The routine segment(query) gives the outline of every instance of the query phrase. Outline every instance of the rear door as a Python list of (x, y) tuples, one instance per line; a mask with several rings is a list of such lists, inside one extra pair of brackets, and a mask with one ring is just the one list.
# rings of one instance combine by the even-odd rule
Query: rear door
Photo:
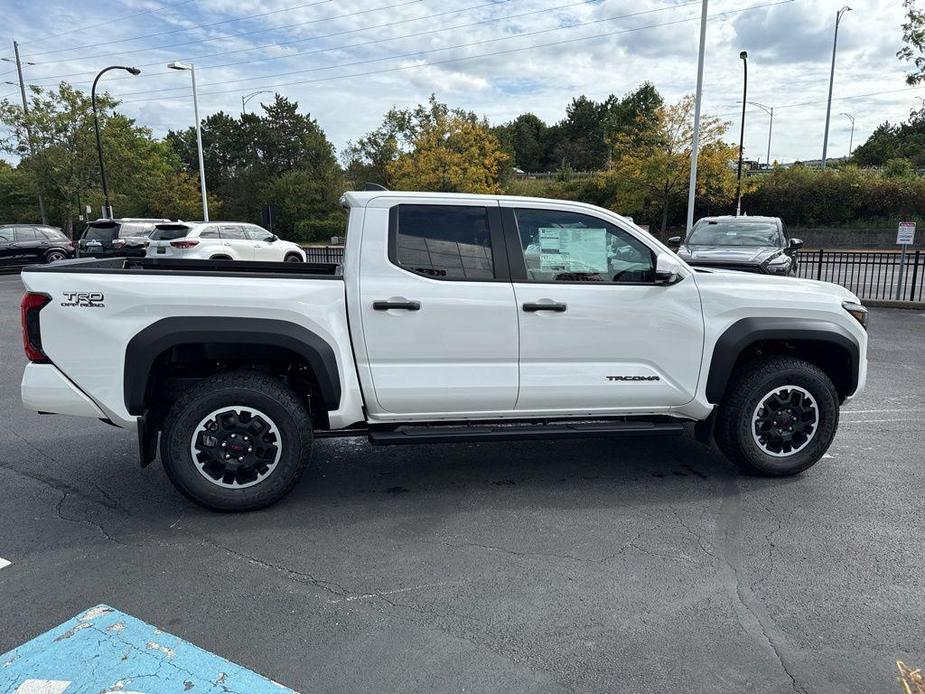
[(519, 319), (520, 359), (520, 385), (517, 409), (530, 412), (593, 413), (618, 413), (622, 410), (657, 410), (690, 402), (696, 391), (703, 343), (703, 321), (699, 293), (691, 276), (670, 287), (654, 284), (655, 253), (642, 240), (616, 222), (550, 201), (547, 206), (525, 206), (504, 200), (502, 208)]
[(255, 251), (253, 242), (247, 237), (242, 226), (235, 224), (220, 224), (219, 229), (225, 251), (234, 258), (241, 260), (253, 260), (255, 257)]
[(24, 263), (34, 263), (44, 261), (44, 245), (48, 243), (44, 236), (37, 233), (35, 228), (31, 227), (16, 227), (15, 232), (15, 240), (14, 244), (17, 257), (17, 262)]
[(365, 209), (359, 272), (360, 319), (363, 338), (357, 357), (360, 369), (371, 382), (376, 402), (366, 401), (372, 415), (417, 415), (421, 418), (444, 417), (464, 413), (508, 412), (513, 409), (517, 395), (517, 317), (496, 200), (407, 203), (403, 200), (376, 199), (377, 206)]

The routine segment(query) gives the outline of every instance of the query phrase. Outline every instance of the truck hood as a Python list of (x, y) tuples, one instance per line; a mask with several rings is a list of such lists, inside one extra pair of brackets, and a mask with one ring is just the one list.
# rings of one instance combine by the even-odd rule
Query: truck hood
[(792, 277), (761, 274), (716, 268), (697, 268), (694, 274), (698, 285), (720, 288), (729, 292), (741, 291), (746, 294), (772, 298), (776, 295), (804, 296), (808, 299), (860, 302), (857, 296), (842, 286), (828, 282)]
[(780, 252), (780, 248), (768, 246), (764, 247), (743, 247), (691, 246), (681, 246), (678, 251), (678, 255), (687, 262), (694, 264), (750, 264), (759, 265)]

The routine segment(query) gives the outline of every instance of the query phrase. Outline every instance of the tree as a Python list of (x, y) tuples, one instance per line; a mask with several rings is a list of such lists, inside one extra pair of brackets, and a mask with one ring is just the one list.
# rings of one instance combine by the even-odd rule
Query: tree
[(925, 108), (911, 112), (907, 121), (896, 125), (886, 122), (877, 127), (865, 143), (857, 147), (853, 154), (853, 161), (862, 166), (884, 166), (889, 159), (902, 158), (907, 159), (918, 167), (925, 166)]
[(458, 114), (451, 113), (440, 115), (431, 123), (417, 132), (411, 141), (412, 151), (402, 154), (387, 166), (388, 177), (399, 189), (450, 192), (490, 193), (499, 192), (502, 173), (509, 158), (503, 151), (497, 139), (488, 129), (487, 124), (478, 123)]
[(513, 164), (525, 172), (532, 172), (543, 171), (548, 164), (550, 156), (549, 126), (537, 116), (531, 113), (527, 113), (519, 116), (511, 122), (492, 128), (492, 132), (512, 159)]
[(389, 109), (379, 127), (348, 146), (342, 157), (348, 176), (357, 184), (370, 181), (401, 189), (448, 191), (487, 192), (499, 190), (501, 179), (510, 158), (483, 118), (461, 109), (451, 109), (432, 95), (426, 104), (419, 105), (412, 109)]
[[(694, 98), (688, 95), (675, 104), (658, 108), (653, 122), (655, 126), (644, 133), (632, 130), (617, 133), (612, 139), (613, 161), (606, 175), (616, 193), (616, 204), (623, 210), (648, 216), (658, 213), (662, 231), (666, 229), (671, 212), (683, 205), (690, 173), (690, 159), (693, 137)], [(713, 117), (702, 117), (701, 122), (697, 196), (708, 205), (727, 204), (733, 194), (735, 178), (729, 163), (735, 159), (736, 147), (721, 140), (730, 124)]]
[(904, 45), (896, 54), (899, 59), (906, 62), (911, 62), (914, 66), (914, 70), (906, 74), (906, 80), (909, 85), (913, 86), (925, 80), (925, 11), (919, 9), (917, 0), (903, 0), (903, 6), (906, 10), (906, 20), (902, 25)]
[(559, 165), (582, 171), (599, 170), (606, 164), (608, 153), (606, 138), (605, 124), (614, 100), (612, 96), (600, 104), (582, 95), (573, 99), (566, 109), (566, 118), (558, 124), (558, 140), (553, 148), (554, 159)]

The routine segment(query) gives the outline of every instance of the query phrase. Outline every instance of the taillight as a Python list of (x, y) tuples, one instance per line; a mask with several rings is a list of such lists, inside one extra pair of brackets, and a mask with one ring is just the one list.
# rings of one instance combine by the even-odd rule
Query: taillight
[(33, 363), (50, 363), (49, 359), (42, 350), (39, 317), (40, 310), (49, 303), (51, 299), (47, 294), (29, 292), (23, 295), (21, 303), (21, 320), (24, 350), (27, 357)]
[(112, 247), (115, 248), (121, 248), (125, 246), (127, 242), (123, 239), (116, 239), (112, 241)]
[(180, 240), (170, 241), (170, 246), (175, 248), (182, 249), (187, 249), (195, 247), (199, 242), (199, 240), (194, 239), (190, 240)]

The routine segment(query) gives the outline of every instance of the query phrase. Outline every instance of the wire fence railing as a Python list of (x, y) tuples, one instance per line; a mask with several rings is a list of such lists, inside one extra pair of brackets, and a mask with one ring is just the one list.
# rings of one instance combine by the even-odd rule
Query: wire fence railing
[(905, 267), (901, 270), (901, 251), (845, 251), (820, 249), (808, 251), (801, 251), (798, 255), (798, 273), (800, 277), (831, 282), (845, 287), (862, 299), (883, 300), (922, 301), (925, 281), (925, 255), (919, 250), (908, 251), (905, 258)]
[(307, 262), (326, 263), (342, 264), (344, 256), (344, 246), (321, 246), (319, 247), (304, 247)]

